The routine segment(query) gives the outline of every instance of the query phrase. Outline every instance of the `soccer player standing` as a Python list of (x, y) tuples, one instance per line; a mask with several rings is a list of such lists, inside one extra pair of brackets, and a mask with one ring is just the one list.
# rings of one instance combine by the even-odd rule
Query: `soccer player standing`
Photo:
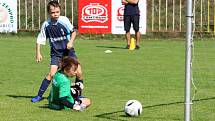
[[(64, 56), (68, 56), (75, 57), (76, 59), (75, 51), (73, 47), (73, 44), (76, 36), (76, 32), (70, 22), (68, 18), (64, 16), (60, 16), (61, 5), (57, 2), (59, 1), (50, 1), (47, 6), (47, 10), (49, 15), (49, 18), (43, 23), (39, 34), (37, 38), (36, 47), (36, 61), (39, 62), (42, 60), (42, 56), (40, 50), (41, 45), (45, 45), (46, 41), (46, 39), (49, 39), (50, 49), (50, 58), (51, 56), (50, 63), (50, 69), (47, 75), (43, 80), (39, 89), (37, 96), (36, 96), (30, 100), (33, 102), (37, 102), (41, 100), (44, 93), (48, 87), (52, 79), (54, 74), (58, 71), (59, 63)], [(76, 82), (80, 85), (84, 85), (83, 84), (82, 70), (80, 65), (79, 63), (77, 70), (76, 78)]]

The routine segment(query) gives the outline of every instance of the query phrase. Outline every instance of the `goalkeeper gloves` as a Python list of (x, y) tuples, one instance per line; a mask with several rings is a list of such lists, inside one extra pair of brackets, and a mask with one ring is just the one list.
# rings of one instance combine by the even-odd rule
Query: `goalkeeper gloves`
[(82, 104), (74, 104), (73, 107), (74, 110), (79, 111), (84, 111), (82, 110), (86, 109), (86, 105)]
[(79, 86), (82, 91), (84, 88), (83, 82), (76, 82), (75, 85)]

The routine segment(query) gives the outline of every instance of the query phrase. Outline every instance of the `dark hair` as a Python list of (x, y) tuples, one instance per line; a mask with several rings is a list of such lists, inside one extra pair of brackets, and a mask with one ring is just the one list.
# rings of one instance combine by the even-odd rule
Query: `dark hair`
[(61, 8), (61, 6), (59, 2), (55, 0), (51, 1), (50, 1), (47, 6), (47, 12), (51, 11), (50, 10), (50, 6), (58, 7)]
[(62, 59), (61, 63), (61, 67), (60, 65), (62, 71), (65, 71), (63, 70), (68, 71), (69, 71), (72, 66), (75, 66), (75, 70), (76, 70), (79, 64), (78, 60), (76, 58), (68, 56), (66, 56)]

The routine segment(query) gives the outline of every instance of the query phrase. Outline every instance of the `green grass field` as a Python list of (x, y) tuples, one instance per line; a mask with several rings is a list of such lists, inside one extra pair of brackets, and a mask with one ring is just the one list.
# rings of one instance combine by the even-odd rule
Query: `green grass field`
[[(86, 110), (82, 112), (66, 111), (65, 110), (59, 111), (51, 110), (45, 107), (48, 102), (45, 99), (38, 103), (31, 103), (30, 99), (37, 94), (38, 89), (49, 68), (49, 45), (42, 46), (43, 61), (38, 64), (35, 61), (35, 37), (23, 36), (12, 36), (0, 35), (0, 71), (0, 121), (184, 121), (184, 104), (185, 70), (185, 39), (176, 39), (162, 40), (145, 39), (141, 44), (141, 49), (132, 51), (124, 49), (125, 42), (117, 40), (85, 40), (77, 38), (75, 43), (76, 53), (79, 58), (83, 68), (85, 80), (85, 86), (84, 95), (88, 97), (92, 100), (92, 105)], [(213, 39), (195, 40), (195, 47), (194, 51), (193, 76), (197, 92), (193, 102), (191, 116), (193, 121), (215, 121), (215, 76), (215, 42)], [(124, 114), (123, 109), (126, 102), (131, 99), (135, 99), (140, 101), (143, 106), (143, 112), (141, 116), (137, 117), (128, 117)], [(114, 52), (110, 54), (105, 54), (104, 51), (109, 49)], [(51, 86), (50, 85), (43, 97), (47, 97)], [(192, 93), (195, 91), (192, 85)]]

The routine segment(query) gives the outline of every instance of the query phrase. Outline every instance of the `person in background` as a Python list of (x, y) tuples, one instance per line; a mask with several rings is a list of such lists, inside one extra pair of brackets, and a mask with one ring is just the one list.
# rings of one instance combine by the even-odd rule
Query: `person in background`
[(135, 32), (136, 45), (135, 49), (139, 49), (140, 47), (140, 37), (141, 35), (139, 29), (139, 25), (140, 13), (138, 5), (139, 0), (123, 0), (121, 1), (124, 6), (125, 4), (124, 13), (124, 29), (126, 33), (125, 35), (127, 43), (126, 48), (127, 49), (129, 49), (131, 40), (130, 30), (131, 26), (131, 24), (133, 24), (133, 28)]

